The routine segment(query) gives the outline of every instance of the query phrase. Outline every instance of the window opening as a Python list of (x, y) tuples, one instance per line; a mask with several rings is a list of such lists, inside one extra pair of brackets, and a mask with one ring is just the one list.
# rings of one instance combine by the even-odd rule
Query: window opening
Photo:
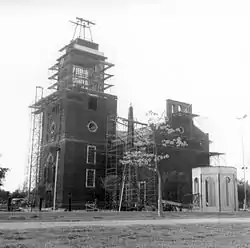
[(73, 65), (73, 73), (72, 78), (73, 84), (84, 85), (84, 86), (88, 85), (88, 79), (89, 73), (87, 69), (82, 67), (83, 66)]
[(95, 110), (96, 112), (98, 104), (98, 100), (97, 97), (91, 96), (89, 96), (88, 103), (88, 109)]
[(213, 179), (211, 178), (209, 178), (205, 180), (205, 194), (206, 206), (213, 207), (211, 206), (216, 206), (215, 191), (215, 183)]
[(199, 183), (198, 178), (195, 178), (194, 181), (194, 194), (200, 193), (199, 192)]
[(95, 169), (86, 169), (86, 188), (94, 188), (95, 186), (95, 173), (96, 173)]
[(90, 164), (96, 164), (96, 146), (88, 145), (87, 148), (87, 163)]
[(208, 187), (209, 183), (207, 178), (205, 181), (205, 194), (206, 206), (208, 206)]
[(146, 181), (140, 181), (139, 184), (139, 200), (142, 205), (144, 205), (146, 202)]
[(229, 190), (230, 178), (228, 177), (226, 177), (226, 206), (229, 206)]

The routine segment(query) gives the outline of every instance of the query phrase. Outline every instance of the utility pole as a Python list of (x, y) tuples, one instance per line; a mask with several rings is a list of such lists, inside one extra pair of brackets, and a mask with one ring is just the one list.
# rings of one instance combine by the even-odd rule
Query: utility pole
[(55, 178), (54, 187), (53, 202), (53, 209), (55, 212), (56, 208), (56, 203), (57, 187), (58, 171), (59, 159), (59, 155), (60, 149), (58, 146), (56, 149), (56, 159)]
[[(245, 165), (245, 157), (244, 148), (245, 150), (244, 145), (244, 138), (243, 129), (243, 125), (242, 123), (241, 132), (241, 138), (242, 154), (242, 163), (243, 167), (242, 168), (244, 171), (244, 199), (243, 210), (246, 211), (247, 205), (247, 198), (246, 200), (247, 196), (246, 191), (247, 187), (246, 176), (246, 169), (247, 169)], [(246, 114), (242, 117), (236, 119), (239, 120), (243, 121), (247, 116), (247, 114)]]

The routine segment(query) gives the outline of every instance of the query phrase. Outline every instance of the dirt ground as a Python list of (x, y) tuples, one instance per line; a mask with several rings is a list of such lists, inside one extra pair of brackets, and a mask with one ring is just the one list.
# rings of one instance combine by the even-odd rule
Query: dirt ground
[(156, 247), (193, 247), (197, 248), (204, 247), (250, 247), (250, 224), (201, 224), (166, 226), (151, 226), (153, 225), (118, 227), (82, 227), (43, 229), (15, 231), (0, 231), (0, 247), (11, 248), (17, 247), (21, 248), (36, 247), (56, 247), (60, 248), (69, 247), (121, 247), (147, 247), (151, 248)]
[[(15, 212), (11, 213), (5, 212), (0, 212), (0, 222), (7, 222), (14, 221), (12, 222), (32, 221), (32, 222), (36, 221), (49, 222), (54, 221), (52, 222), (71, 221), (81, 221), (104, 220), (122, 220), (139, 219), (137, 220), (144, 219), (158, 219), (157, 212), (113, 212), (109, 211), (97, 212), (75, 211), (77, 212)], [(165, 218), (206, 218), (213, 217), (226, 218), (230, 217), (231, 218), (245, 217), (250, 217), (250, 212), (225, 213), (216, 214), (214, 213), (184, 212), (165, 212), (164, 214)]]

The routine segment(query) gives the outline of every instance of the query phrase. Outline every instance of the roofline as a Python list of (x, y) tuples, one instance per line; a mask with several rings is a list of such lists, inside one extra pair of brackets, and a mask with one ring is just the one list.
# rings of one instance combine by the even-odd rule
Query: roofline
[(215, 166), (212, 165), (208, 166), (203, 166), (205, 167), (199, 166), (192, 169), (201, 168), (212, 168), (210, 167), (215, 168), (232, 168), (237, 170), (237, 168), (232, 166)]

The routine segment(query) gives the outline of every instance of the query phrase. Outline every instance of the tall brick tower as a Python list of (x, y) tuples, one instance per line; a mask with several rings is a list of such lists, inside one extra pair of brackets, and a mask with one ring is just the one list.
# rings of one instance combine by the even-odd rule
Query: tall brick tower
[(107, 118), (110, 114), (116, 116), (117, 112), (117, 97), (104, 92), (113, 85), (105, 83), (112, 75), (108, 74), (107, 70), (113, 66), (99, 49), (99, 45), (93, 42), (91, 36), (89, 41), (86, 36), (87, 32), (94, 23), (80, 18), (76, 18), (76, 22), (72, 22), (76, 25), (75, 34), (79, 29), (79, 37), (75, 38), (68, 44), (59, 50), (62, 54), (57, 60), (56, 64), (49, 69), (54, 73), (49, 79), (54, 80), (53, 84), (49, 89), (54, 90), (52, 93), (36, 102), (32, 107), (36, 109), (35, 114), (42, 116), (40, 145), (39, 152), (39, 158), (36, 167), (36, 188), (42, 188), (44, 192), (37, 193), (44, 198), (45, 207), (51, 207), (55, 205), (58, 207), (67, 207), (69, 195), (72, 197), (72, 206), (75, 208), (82, 208), (86, 202), (96, 199), (100, 201), (104, 201), (104, 193), (100, 183), (105, 174), (105, 147), (107, 124)]

